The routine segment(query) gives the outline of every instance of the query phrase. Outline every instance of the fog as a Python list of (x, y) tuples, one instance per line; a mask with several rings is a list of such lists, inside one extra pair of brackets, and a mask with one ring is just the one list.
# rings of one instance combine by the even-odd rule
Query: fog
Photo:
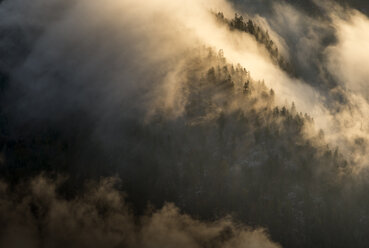
[[(261, 1), (191, 0), (187, 1), (159, 0), (108, 0), (103, 2), (87, 0), (37, 0), (30, 2), (23, 0), (0, 0), (0, 102), (1, 152), (0, 166), (3, 183), (0, 200), (1, 220), (5, 227), (1, 234), (1, 242), (8, 247), (57, 247), (62, 246), (99, 247), (279, 247), (278, 243), (286, 247), (328, 247), (333, 244), (365, 246), (369, 211), (366, 201), (361, 199), (366, 191), (369, 142), (369, 127), (366, 121), (369, 111), (366, 62), (369, 58), (367, 48), (368, 16), (352, 7), (334, 2), (306, 1), (300, 5), (279, 1)], [(280, 54), (291, 66), (291, 71), (285, 70), (258, 36), (266, 32)], [(242, 30), (229, 24), (241, 14), (245, 25), (251, 18), (259, 33)], [(217, 12), (222, 12), (228, 23), (217, 20)], [(121, 187), (115, 186), (112, 175), (122, 181)], [(346, 233), (346, 223), (353, 232)], [(101, 181), (99, 186), (90, 181)], [(340, 239), (332, 240), (339, 233)]]
[(255, 248), (260, 247), (275, 248), (280, 246), (269, 241), (263, 229), (253, 230), (234, 224), (230, 218), (221, 219), (214, 222), (202, 222), (180, 212), (173, 204), (166, 204), (161, 210), (148, 209), (146, 215), (139, 217), (134, 216), (125, 200), (124, 194), (113, 187), (119, 182), (113, 178), (107, 178), (98, 183), (90, 183), (86, 187), (86, 191), (73, 199), (65, 200), (57, 193), (58, 188), (64, 179), (60, 178), (56, 181), (40, 176), (20, 186), (12, 192), (5, 183), (1, 183), (1, 210), (0, 219), (2, 223), (7, 223), (7, 227), (0, 232), (0, 244), (5, 247), (120, 247), (246, 247)]

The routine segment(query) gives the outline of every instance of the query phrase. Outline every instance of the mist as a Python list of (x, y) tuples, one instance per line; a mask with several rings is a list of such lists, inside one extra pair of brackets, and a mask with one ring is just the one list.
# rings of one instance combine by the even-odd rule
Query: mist
[(214, 222), (202, 222), (180, 212), (173, 204), (167, 204), (160, 210), (148, 209), (146, 214), (139, 217), (133, 215), (124, 199), (124, 194), (116, 189), (117, 180), (113, 178), (107, 178), (98, 183), (90, 182), (85, 192), (74, 198), (66, 200), (56, 192), (62, 183), (63, 177), (56, 182), (43, 176), (39, 176), (19, 186), (14, 190), (10, 190), (4, 182), (1, 186), (1, 223), (7, 223), (6, 229), (0, 232), (0, 242), (2, 246), (9, 247), (114, 247), (215, 247), (265, 247), (272, 248), (280, 246), (269, 241), (263, 229), (253, 230), (234, 224), (230, 218), (221, 219)]
[(119, 0), (98, 1), (78, 0), (37, 0), (30, 2), (22, 0), (0, 0), (0, 125), (1, 221), (3, 225), (0, 241), (6, 247), (112, 247), (250, 247), (366, 247), (369, 210), (365, 194), (367, 187), (369, 128), (367, 118), (369, 113), (366, 62), (369, 58), (366, 50), (369, 21), (362, 6), (353, 3), (303, 1), (299, 4), (291, 1), (217, 1)]

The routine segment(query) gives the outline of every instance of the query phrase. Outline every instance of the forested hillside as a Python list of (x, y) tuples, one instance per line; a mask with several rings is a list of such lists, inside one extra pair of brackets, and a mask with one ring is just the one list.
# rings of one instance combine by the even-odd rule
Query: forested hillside
[[(341, 84), (325, 64), (313, 64), (321, 73), (301, 72), (320, 59), (310, 60), (290, 54), (292, 63), (280, 51), (278, 44), (251, 13), (247, 19), (236, 13), (231, 20), (220, 9), (214, 12), (208, 5), (199, 5), (195, 0), (185, 4), (161, 0), (149, 2), (124, 0), (105, 3), (73, 0), (64, 2), (37, 0), (33, 5), (20, 0), (0, 0), (0, 115), (0, 224), (0, 247), (178, 247), (248, 247), (252, 248), (301, 247), (367, 247), (369, 243), (369, 225), (368, 170), (365, 164), (367, 143), (365, 122), (357, 118), (358, 113), (365, 115), (364, 100), (346, 85)], [(333, 42), (326, 48), (311, 44), (322, 56), (331, 52)], [(225, 9), (234, 11), (227, 2), (220, 1)], [(238, 39), (240, 45), (233, 48), (231, 39)], [(293, 19), (298, 11), (289, 6)], [(311, 27), (309, 37), (317, 38)], [(280, 39), (298, 40), (280, 35)], [(229, 43), (213, 42), (215, 38)], [(295, 63), (306, 59), (306, 64)], [(299, 105), (290, 99), (300, 100)], [(329, 22), (327, 29), (335, 26)]]
[[(351, 222), (359, 236), (368, 223), (362, 219), (368, 212), (366, 205), (354, 214), (350, 210), (350, 204), (360, 201), (360, 196), (345, 195), (345, 190), (351, 183), (350, 169), (336, 147), (329, 147), (324, 141), (324, 135), (322, 131), (309, 138), (304, 136), (304, 129), (314, 125), (312, 118), (297, 111), (293, 104), (282, 108), (275, 106), (273, 89), (268, 89), (262, 82), (254, 81), (245, 68), (228, 64), (222, 54), (208, 49), (202, 51), (192, 51), (193, 56), (187, 61), (184, 83), (181, 87), (186, 97), (184, 112), (179, 118), (168, 119), (166, 109), (159, 110), (145, 122), (133, 119), (123, 119), (119, 121), (124, 128), (116, 133), (116, 140), (122, 140), (105, 155), (89, 138), (91, 130), (85, 124), (89, 117), (74, 113), (55, 124), (47, 122), (37, 127), (30, 127), (33, 131), (26, 136), (19, 130), (9, 132), (20, 133), (20, 137), (2, 135), (6, 165), (2, 169), (3, 177), (18, 181), (20, 175), (27, 176), (36, 175), (41, 171), (66, 173), (73, 172), (65, 186), (65, 193), (71, 194), (70, 190), (88, 178), (104, 175), (119, 175), (122, 181), (122, 187), (138, 213), (144, 212), (149, 202), (158, 208), (166, 202), (173, 202), (185, 212), (202, 219), (210, 220), (230, 214), (238, 221), (254, 227), (267, 227), (272, 237), (286, 247), (327, 247), (325, 240), (335, 239), (336, 245), (354, 243), (358, 246), (367, 242), (363, 233), (362, 240), (352, 236), (341, 239), (334, 238), (337, 232), (344, 233), (347, 227), (341, 224)], [(89, 163), (88, 172), (84, 168), (83, 163)], [(342, 197), (351, 199), (340, 203)], [(340, 219), (334, 218), (336, 214), (340, 215)], [(317, 237), (313, 241), (307, 237)]]
[(248, 20), (244, 20), (243, 16), (236, 13), (234, 19), (228, 20), (230, 19), (225, 18), (223, 13), (220, 12), (215, 15), (219, 21), (228, 25), (231, 30), (237, 30), (243, 32), (249, 33), (250, 35), (254, 36), (256, 40), (266, 48), (274, 62), (281, 67), (281, 69), (292, 75), (294, 74), (293, 69), (289, 62), (279, 53), (278, 48), (271, 39), (267, 31), (264, 30), (250, 19)]

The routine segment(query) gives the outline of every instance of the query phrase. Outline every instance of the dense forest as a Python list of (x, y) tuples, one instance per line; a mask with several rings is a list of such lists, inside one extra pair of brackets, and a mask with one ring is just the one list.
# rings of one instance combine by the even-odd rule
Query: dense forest
[[(188, 100), (182, 117), (172, 120), (167, 118), (164, 110), (157, 112), (147, 124), (136, 120), (121, 120), (122, 129), (116, 134), (122, 142), (105, 154), (100, 152), (97, 144), (91, 143), (89, 130), (84, 124), (89, 117), (76, 112), (55, 125), (48, 123), (33, 128), (27, 137), (19, 130), (8, 130), (14, 128), (3, 123), (3, 129), (11, 133), (19, 133), (20, 137), (3, 134), (2, 140), (6, 165), (1, 168), (2, 177), (17, 182), (20, 177), (36, 175), (41, 171), (66, 173), (73, 171), (63, 188), (64, 194), (72, 194), (84, 180), (98, 176), (118, 174), (122, 181), (122, 187), (138, 213), (144, 213), (148, 202), (159, 208), (166, 202), (173, 202), (182, 210), (201, 219), (210, 220), (230, 214), (239, 221), (253, 227), (267, 227), (273, 240), (277, 240), (285, 247), (315, 247), (346, 246), (364, 247), (368, 241), (365, 233), (369, 222), (362, 217), (369, 215), (368, 203), (365, 199), (365, 187), (356, 194), (346, 193), (347, 187), (352, 187), (351, 170), (337, 148), (328, 146), (324, 141), (323, 131), (308, 139), (303, 134), (304, 127), (314, 125), (313, 119), (306, 114), (298, 113), (294, 105), (280, 108), (274, 104), (274, 92), (261, 82), (254, 81), (245, 68), (228, 64), (222, 54), (206, 48), (206, 52), (193, 51), (194, 56), (188, 61), (184, 90)], [(87, 173), (81, 161), (89, 162)], [(352, 232), (347, 233), (348, 224)]]
[(236, 13), (234, 19), (228, 20), (230, 19), (225, 18), (223, 13), (221, 11), (215, 15), (219, 21), (228, 25), (231, 30), (236, 30), (247, 33), (251, 35), (261, 44), (266, 48), (269, 53), (271, 58), (277, 65), (281, 67), (281, 69), (292, 75), (294, 74), (293, 68), (287, 60), (279, 53), (278, 48), (270, 37), (268, 31), (264, 31), (260, 26), (256, 24), (250, 19), (245, 22), (243, 16)]
[[(292, 100), (281, 105), (276, 90), (252, 76), (252, 71), (240, 64), (230, 62), (223, 50), (207, 45), (189, 48), (161, 64), (149, 58), (172, 52), (172, 47), (140, 58), (134, 63), (129, 52), (119, 53), (120, 49), (130, 50), (117, 42), (119, 49), (111, 49), (116, 43), (107, 41), (107, 34), (116, 39), (116, 33), (102, 25), (104, 32), (101, 38), (89, 30), (84, 32), (73, 31), (77, 41), (69, 37), (56, 17), (50, 39), (41, 39), (46, 31), (40, 23), (29, 18), (24, 24), (0, 25), (0, 55), (0, 191), (0, 224), (0, 244), (7, 244), (6, 237), (10, 232), (23, 241), (12, 247), (61, 247), (72, 244), (83, 247), (187, 247), (274, 247), (267, 243), (238, 242), (240, 236), (263, 229), (262, 234), (282, 247), (367, 247), (369, 243), (369, 207), (367, 169), (358, 170), (345, 156), (341, 148), (327, 141), (325, 133), (315, 122), (313, 115), (300, 112)], [(269, 53), (270, 60), (291, 78), (296, 78), (294, 67), (280, 53), (276, 44), (257, 22), (237, 14), (233, 19), (227, 19), (221, 11), (214, 15), (218, 25), (227, 25), (230, 32), (246, 33)], [(122, 35), (141, 45), (132, 38), (138, 30), (145, 33), (145, 38), (154, 36), (146, 26), (139, 26), (136, 22), (127, 22), (134, 32)], [(56, 31), (67, 39), (46, 52), (41, 49), (45, 43), (57, 44)], [(32, 246), (28, 243), (31, 236), (36, 236), (45, 243)], [(145, 43), (136, 50), (156, 50), (155, 45)], [(179, 236), (182, 231), (190, 235), (190, 241)], [(111, 75), (114, 70), (124, 75), (117, 79)], [(116, 53), (123, 57), (124, 65), (119, 64)], [(0, 1), (0, 9), (11, 0)], [(181, 60), (178, 67), (173, 66), (178, 56)], [(364, 141), (356, 139), (356, 146), (364, 145)], [(149, 82), (140, 86), (135, 79)], [(73, 42), (81, 42), (81, 47), (75, 47)], [(122, 235), (129, 241), (119, 242)], [(83, 222), (86, 215), (94, 217)], [(108, 52), (100, 54), (103, 46)], [(96, 38), (91, 44), (85, 40)], [(73, 46), (63, 45), (71, 41)], [(41, 178), (36, 184), (33, 178)], [(54, 49), (62, 51), (60, 56)]]

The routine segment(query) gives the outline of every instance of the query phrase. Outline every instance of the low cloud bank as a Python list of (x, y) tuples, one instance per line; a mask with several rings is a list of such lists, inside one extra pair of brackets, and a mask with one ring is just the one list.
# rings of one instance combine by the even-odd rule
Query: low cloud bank
[(103, 179), (98, 183), (90, 183), (84, 191), (70, 199), (63, 197), (58, 191), (60, 184), (42, 175), (11, 189), (3, 181), (0, 185), (0, 222), (2, 226), (0, 233), (0, 246), (12, 248), (21, 247), (142, 247), (184, 247), (188, 248), (203, 247), (236, 247), (259, 248), (276, 248), (280, 246), (270, 241), (263, 229), (254, 230), (235, 224), (228, 218), (210, 222), (201, 222), (181, 213), (173, 204), (167, 204), (157, 211), (152, 209), (144, 216), (135, 216), (126, 203), (124, 194), (115, 189), (116, 179)]

